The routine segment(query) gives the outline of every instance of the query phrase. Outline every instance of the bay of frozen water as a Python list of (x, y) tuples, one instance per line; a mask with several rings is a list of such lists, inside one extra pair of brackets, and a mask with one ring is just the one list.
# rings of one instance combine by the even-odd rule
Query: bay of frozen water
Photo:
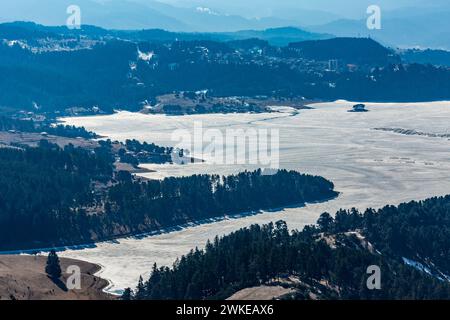
[[(135, 139), (172, 147), (177, 143), (170, 138), (176, 129), (192, 130), (195, 123), (201, 121), (204, 128), (257, 128), (278, 129), (280, 134), (280, 167), (322, 176), (333, 181), (341, 196), (330, 201), (299, 208), (290, 208), (237, 218), (229, 218), (211, 223), (193, 226), (169, 233), (138, 238), (119, 239), (115, 241), (99, 243), (93, 248), (61, 251), (61, 256), (89, 261), (104, 266), (98, 275), (109, 280), (111, 284), (107, 291), (118, 293), (125, 287), (134, 287), (140, 275), (147, 277), (154, 262), (160, 265), (170, 265), (179, 257), (197, 246), (202, 248), (207, 240), (256, 223), (265, 223), (284, 219), (292, 229), (315, 223), (320, 214), (325, 211), (333, 213), (342, 208), (359, 208), (376, 207), (450, 194), (450, 138), (404, 135), (392, 132), (372, 130), (376, 128), (399, 128), (434, 134), (450, 134), (450, 102), (410, 103), (366, 103), (369, 113), (348, 113), (354, 103), (343, 101), (311, 105), (314, 109), (296, 112), (288, 108), (282, 108), (279, 113), (261, 114), (216, 114), (181, 116), (145, 115), (138, 113), (120, 112), (113, 115), (70, 118), (61, 119), (68, 124), (81, 126), (115, 140)], [(150, 178), (158, 178), (206, 173), (230, 174), (254, 167), (243, 165), (210, 165), (206, 162), (186, 165), (143, 165), (157, 172), (142, 174)]]

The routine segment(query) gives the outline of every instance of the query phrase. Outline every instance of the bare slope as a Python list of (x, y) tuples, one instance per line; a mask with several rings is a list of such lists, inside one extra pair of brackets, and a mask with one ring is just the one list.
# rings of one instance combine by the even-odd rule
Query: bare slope
[(90, 300), (109, 299), (112, 297), (102, 291), (109, 283), (105, 280), (97, 277), (93, 275), (101, 268), (97, 265), (74, 259), (61, 258), (61, 267), (63, 271), (63, 276), (61, 280), (65, 283), (68, 275), (64, 273), (69, 265), (76, 265), (80, 267), (82, 273), (80, 290), (69, 290), (65, 291), (56, 285), (52, 280), (48, 278), (45, 272), (45, 268), (47, 257), (43, 256), (0, 255), (0, 300), (9, 300), (13, 299), (22, 300)]

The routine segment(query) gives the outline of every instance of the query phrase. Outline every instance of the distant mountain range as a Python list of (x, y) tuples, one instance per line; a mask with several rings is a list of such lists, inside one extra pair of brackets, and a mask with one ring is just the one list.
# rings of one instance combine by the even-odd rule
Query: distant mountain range
[(393, 51), (368, 38), (332, 38), (334, 39), (306, 41), (290, 44), (288, 48), (293, 48), (298, 50), (301, 52), (302, 56), (308, 59), (325, 61), (335, 59), (342, 61), (346, 63), (362, 65), (385, 65), (391, 63), (399, 63), (400, 59), (395, 55)]
[[(201, 6), (186, 8), (173, 6), (156, 1), (144, 1), (114, 0), (103, 1), (87, 0), (77, 0), (75, 4), (80, 7), (82, 15), (82, 24), (95, 25), (110, 29), (147, 29), (158, 28), (172, 31), (207, 32), (229, 32), (247, 29), (261, 29), (300, 25), (298, 17), (291, 17), (294, 19), (275, 17), (247, 18), (240, 15), (218, 12), (210, 8)], [(71, 0), (17, 0), (13, 1), (0, 1), (0, 22), (25, 21), (31, 21), (47, 25), (65, 25), (68, 15), (65, 10), (75, 2)], [(306, 10), (303, 14), (303, 25), (314, 21), (322, 23), (333, 20), (335, 16), (321, 12), (317, 14), (318, 19), (312, 19), (314, 15)], [(309, 15), (310, 19), (305, 19)]]
[[(273, 0), (260, 0), (253, 2), (198, 0), (159, 0), (77, 0), (76, 5), (80, 6), (83, 25), (94, 25), (109, 29), (131, 30), (150, 29), (162, 29), (174, 32), (225, 33), (247, 30), (261, 30), (292, 26), (315, 33), (328, 34), (344, 37), (369, 36), (391, 47), (428, 47), (442, 49), (450, 49), (450, 43), (450, 7), (447, 1), (398, 0), (394, 2), (386, 0), (379, 0), (377, 4), (382, 8), (382, 29), (371, 31), (366, 28), (367, 8), (373, 1), (363, 0), (341, 0), (338, 5), (332, 0), (317, 0), (312, 3), (306, 4), (291, 0), (284, 0), (280, 3)], [(68, 15), (66, 11), (68, 6), (74, 4), (73, 0), (1, 0), (0, 5), (0, 22), (31, 21), (46, 25), (65, 25)], [(307, 34), (305, 39), (314, 39)]]
[(410, 8), (399, 11), (388, 12), (382, 15), (382, 26), (381, 30), (369, 30), (366, 25), (366, 19), (356, 20), (346, 19), (342, 19), (318, 26), (309, 27), (308, 30), (321, 33), (331, 33), (337, 36), (370, 36), (386, 45), (393, 47), (410, 47), (427, 48), (450, 49), (450, 34), (448, 31), (450, 27), (450, 9), (443, 11), (436, 9)]

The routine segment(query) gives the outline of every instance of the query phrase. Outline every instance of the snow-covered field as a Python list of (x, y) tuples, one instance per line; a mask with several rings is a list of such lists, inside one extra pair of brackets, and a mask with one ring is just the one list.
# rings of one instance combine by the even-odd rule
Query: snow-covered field
[[(338, 198), (325, 203), (311, 204), (302, 208), (293, 208), (195, 226), (169, 233), (141, 238), (131, 238), (97, 244), (96, 248), (62, 251), (61, 256), (85, 260), (102, 265), (103, 269), (99, 275), (111, 281), (110, 292), (117, 292), (126, 287), (134, 287), (140, 275), (147, 277), (154, 261), (160, 265), (171, 265), (177, 258), (196, 246), (203, 247), (207, 240), (217, 235), (223, 235), (254, 223), (265, 223), (282, 219), (292, 228), (301, 228), (305, 225), (314, 223), (323, 211), (333, 213), (340, 208), (357, 207), (361, 209), (399, 203), (411, 200), (418, 200), (433, 196), (450, 194), (450, 142), (449, 138), (399, 134), (393, 132), (372, 130), (376, 128), (397, 128), (441, 135), (450, 133), (450, 102), (380, 104), (366, 103), (369, 113), (348, 113), (353, 103), (338, 101), (331, 103), (315, 104), (313, 110), (303, 110), (297, 114), (285, 108), (281, 113), (175, 116), (151, 115), (123, 112), (108, 116), (69, 118), (64, 119), (67, 124), (81, 126), (113, 139), (122, 140), (134, 138), (163, 145), (173, 146), (177, 143), (171, 140), (172, 131), (179, 129), (192, 130), (194, 122), (202, 121), (204, 128), (269, 128), (278, 129), (280, 133), (280, 167), (323, 176), (334, 182), (337, 191), (342, 192)], [(253, 168), (240, 165), (211, 165), (198, 163), (190, 165), (145, 165), (158, 172), (144, 174), (152, 178), (208, 173), (227, 174)]]

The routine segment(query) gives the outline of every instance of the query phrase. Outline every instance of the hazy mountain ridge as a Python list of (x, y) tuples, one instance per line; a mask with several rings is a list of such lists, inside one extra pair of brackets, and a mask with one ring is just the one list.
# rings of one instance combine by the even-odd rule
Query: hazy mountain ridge
[(324, 33), (332, 33), (338, 36), (369, 36), (393, 47), (412, 47), (450, 49), (450, 36), (448, 32), (450, 19), (450, 9), (445, 10), (431, 9), (422, 11), (421, 9), (411, 9), (411, 11), (400, 11), (402, 14), (388, 12), (382, 15), (382, 30), (368, 30), (366, 23), (366, 19), (357, 20), (349, 19), (340, 19), (324, 25), (308, 27), (307, 29), (313, 32)]
[(267, 41), (273, 45), (285, 46), (292, 42), (326, 39), (334, 37), (334, 35), (313, 33), (298, 28), (292, 27), (274, 28), (262, 30), (243, 30), (235, 32), (174, 32), (161, 29), (125, 30), (110, 30), (99, 27), (88, 25), (84, 25), (79, 29), (69, 29), (64, 26), (45, 26), (29, 22), (13, 22), (0, 24), (0, 39), (15, 40), (33, 40), (44, 38), (79, 37), (83, 36), (95, 39), (99, 39), (103, 37), (111, 37), (135, 41), (176, 41), (205, 40), (222, 41), (241, 40), (255, 38)]
[[(416, 46), (449, 49), (450, 45), (450, 37), (446, 31), (450, 28), (450, 9), (448, 2), (436, 0), (432, 1), (413, 0), (403, 1), (381, 1), (377, 3), (382, 11), (382, 30), (367, 30), (366, 21), (368, 16), (366, 9), (372, 2), (367, 0), (361, 1), (348, 0), (342, 1), (336, 7), (335, 2), (328, 0), (317, 1), (308, 4), (296, 1), (285, 1), (281, 3), (270, 0), (258, 1), (257, 5), (250, 3), (239, 3), (235, 1), (222, 2), (204, 0), (195, 1), (115, 0), (79, 0), (76, 4), (81, 8), (82, 24), (95, 25), (110, 29), (165, 29), (170, 31), (197, 32), (232, 32), (251, 29), (258, 30), (291, 26), (303, 28), (319, 33), (332, 34), (339, 36), (370, 36), (385, 44), (394, 47), (411, 47)], [(66, 9), (73, 2), (69, 0), (5, 0), (0, 3), (1, 22), (22, 21), (32, 21), (48, 25), (64, 25), (68, 16)]]
[(414, 63), (430, 64), (450, 67), (450, 52), (443, 50), (417, 50), (411, 49), (413, 50), (409, 50), (401, 51), (400, 54), (403, 60), (407, 62)]

